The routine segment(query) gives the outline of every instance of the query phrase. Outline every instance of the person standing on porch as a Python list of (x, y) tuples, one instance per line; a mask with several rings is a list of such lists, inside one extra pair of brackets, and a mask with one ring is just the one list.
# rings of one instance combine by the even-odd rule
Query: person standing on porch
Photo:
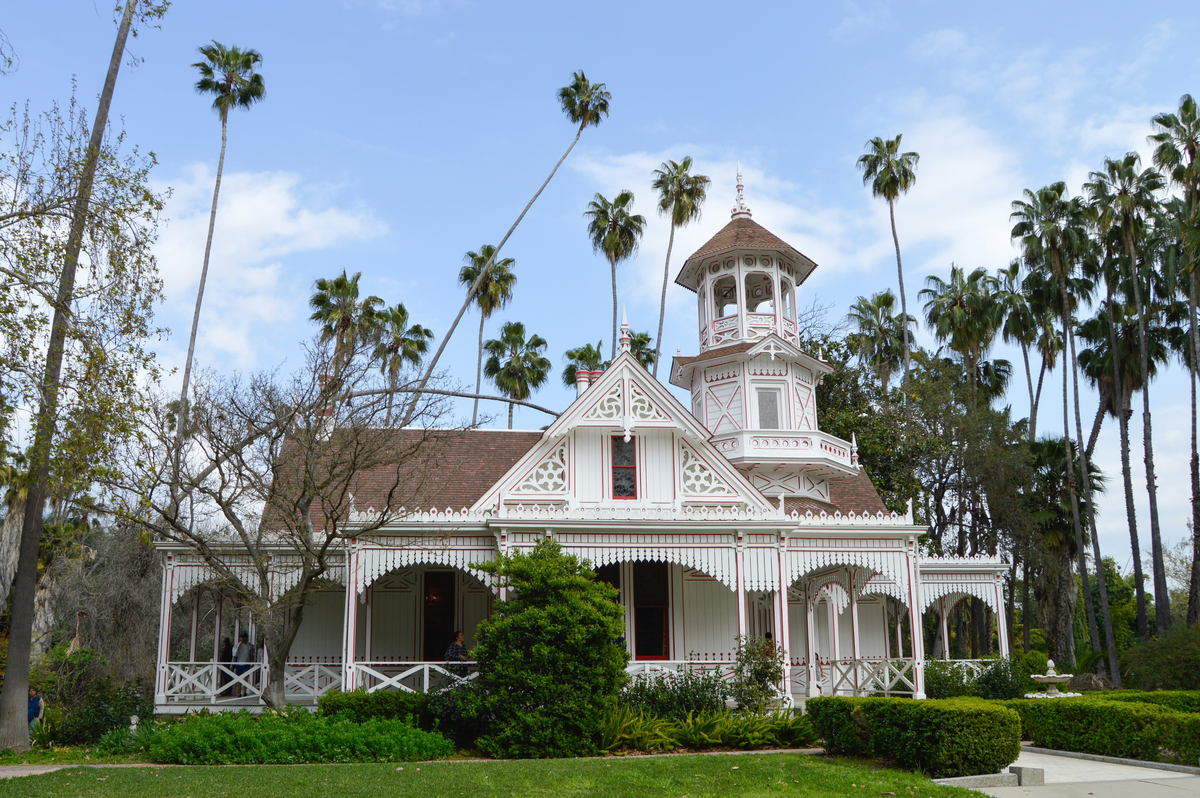
[[(445, 654), (446, 663), (457, 662), (464, 662), (469, 661), (469, 653), (465, 645), (465, 636), (463, 632), (455, 630), (453, 641), (448, 648)], [(465, 677), (467, 674), (467, 667), (460, 665), (447, 668), (451, 673), (460, 677)]]
[[(248, 640), (248, 632), (242, 631), (239, 637), (239, 642), (234, 651), (234, 672), (236, 676), (241, 677), (248, 671), (254, 658), (254, 651)], [(247, 694), (246, 684), (240, 681), (237, 686), (237, 695), (241, 697)]]
[(233, 646), (230, 638), (227, 636), (223, 638), (221, 647), (218, 654), (219, 669), (218, 672), (218, 681), (219, 695), (224, 696), (228, 693), (228, 684), (230, 680), (229, 672), (225, 669), (233, 665)]

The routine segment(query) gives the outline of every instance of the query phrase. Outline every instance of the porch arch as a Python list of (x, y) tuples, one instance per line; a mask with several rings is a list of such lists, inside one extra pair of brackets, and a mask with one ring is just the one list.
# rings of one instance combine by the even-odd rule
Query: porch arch
[(400, 540), (389, 546), (361, 546), (355, 552), (350, 565), (350, 583), (354, 585), (356, 595), (361, 596), (365, 589), (389, 572), (417, 565), (438, 565), (451, 567), (465, 572), (484, 584), (496, 589), (490, 576), (471, 564), (494, 561), (497, 553), (495, 539), (491, 536), (447, 539), (440, 548), (424, 548), (431, 543), (427, 540)]
[[(563, 545), (563, 552), (589, 561), (594, 568), (624, 562), (653, 561), (676, 564), (707, 574), (736, 593), (737, 586), (735, 552), (732, 545), (705, 547), (671, 546), (643, 546), (617, 543), (593, 546)], [(747, 584), (747, 589), (774, 589), (774, 585), (764, 588)], [(750, 567), (748, 557), (747, 572)]]

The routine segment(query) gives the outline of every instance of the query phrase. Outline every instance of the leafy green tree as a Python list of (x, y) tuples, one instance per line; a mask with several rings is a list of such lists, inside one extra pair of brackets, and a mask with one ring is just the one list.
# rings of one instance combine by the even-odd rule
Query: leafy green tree
[(213, 107), (218, 113), (221, 123), (222, 139), (203, 261), (184, 369), (177, 434), (182, 436), (184, 430), (191, 372), (200, 314), (207, 276), (226, 149), (228, 112), (235, 108), (246, 109), (265, 98), (265, 85), (263, 77), (257, 70), (262, 60), (259, 52), (252, 49), (244, 50), (235, 45), (228, 48), (214, 40), (210, 44), (198, 48), (203, 60), (192, 65), (201, 75), (195, 87), (200, 94), (213, 96)]
[(966, 275), (963, 268), (952, 264), (950, 281), (946, 281), (935, 275), (927, 277), (927, 287), (918, 293), (927, 300), (925, 306), (926, 319), (938, 341), (947, 343), (963, 360), (965, 373), (974, 393), (980, 368), (1003, 324), (1003, 307), (998, 300), (998, 284), (996, 279), (983, 268), (978, 268)]
[(480, 750), (495, 757), (542, 758), (592, 755), (596, 752), (593, 736), (605, 711), (615, 705), (617, 692), (627, 682), (626, 665), (629, 657), (618, 640), (624, 633), (623, 613), (615, 588), (597, 579), (589, 564), (563, 552), (555, 541), (543, 539), (528, 553), (515, 550), (479, 567), (496, 578), (508, 597), (497, 603), (491, 616), (478, 627), (473, 655), (477, 658), (485, 690), (484, 703), (495, 719), (491, 731), (479, 740)]
[[(902, 317), (908, 318), (901, 257), (895, 221), (894, 206), (900, 195), (908, 192), (915, 183), (916, 177), (915, 173), (920, 155), (915, 152), (900, 153), (901, 133), (894, 138), (885, 140), (881, 137), (872, 138), (866, 145), (867, 152), (857, 160), (857, 166), (863, 174), (864, 185), (870, 183), (873, 196), (885, 199), (888, 204), (891, 227), (896, 253)], [(910, 366), (910, 340), (908, 326), (902, 326), (902, 339), (904, 374), (904, 385), (908, 382)]]
[(483, 265), (463, 304), (426, 369), (407, 407), (401, 426), (409, 424), (420, 398), (420, 391), (425, 388), (446, 346), (462, 318), (473, 302), (496, 257), (529, 210), (548, 184), (580, 138), (584, 128), (598, 126), (604, 117), (608, 116), (611, 97), (604, 83), (591, 83), (582, 70), (573, 73), (571, 83), (559, 90), (556, 94), (563, 111), (571, 123), (579, 125), (575, 138), (556, 164), (547, 178), (526, 206), (492, 253), (491, 261)]
[[(491, 245), (482, 245), (478, 252), (468, 251), (464, 257), (465, 264), (459, 272), (459, 283), (471, 290), (479, 280), (479, 286), (475, 295), (475, 302), (480, 311), (480, 324), (478, 337), (477, 377), (475, 393), (480, 393), (482, 383), (483, 339), (485, 321), (496, 311), (503, 308), (511, 301), (517, 279), (512, 270), (515, 266), (515, 260), (509, 257), (496, 261), (496, 248)], [(474, 401), (471, 424), (473, 428), (477, 423), (479, 402), (477, 397)], [(488, 263), (492, 263), (485, 277), (483, 272)]]
[(1143, 439), (1151, 529), (1152, 564), (1157, 624), (1160, 632), (1170, 628), (1170, 602), (1166, 579), (1159, 519), (1149, 392), (1150, 353), (1149, 348), (1149, 309), (1143, 293), (1143, 281), (1146, 276), (1141, 273), (1138, 244), (1145, 236), (1148, 219), (1157, 210), (1158, 201), (1155, 195), (1166, 186), (1162, 176), (1152, 168), (1140, 170), (1140, 156), (1136, 153), (1129, 153), (1120, 160), (1106, 158), (1103, 170), (1091, 173), (1090, 180), (1085, 186), (1093, 202), (1102, 212), (1112, 215), (1114, 224), (1120, 231), (1130, 272), (1134, 303), (1139, 322), (1139, 349), (1142, 377), (1143, 417)]
[(596, 345), (586, 344), (581, 347), (567, 350), (564, 354), (565, 363), (561, 376), (563, 385), (568, 388), (573, 388), (576, 384), (576, 372), (580, 370), (594, 372), (603, 370), (607, 365), (600, 350), (603, 342), (599, 340)]
[(344, 269), (342, 274), (332, 278), (320, 278), (315, 283), (315, 291), (308, 304), (313, 311), (309, 318), (320, 326), (322, 341), (334, 341), (334, 378), (339, 378), (358, 342), (373, 338), (378, 331), (380, 308), (385, 304), (381, 298), (374, 296), (360, 298), (359, 283), (361, 272), (349, 277)]
[[(1189, 365), (1191, 374), (1191, 450), (1192, 528), (1200, 530), (1200, 452), (1198, 448), (1196, 386), (1200, 356), (1200, 324), (1198, 320), (1198, 289), (1197, 270), (1200, 266), (1200, 117), (1196, 101), (1186, 93), (1180, 100), (1178, 112), (1158, 114), (1152, 120), (1157, 132), (1149, 138), (1156, 145), (1153, 156), (1154, 163), (1176, 185), (1185, 190), (1186, 220), (1183, 226), (1187, 264), (1188, 334), (1191, 356)], [(1194, 535), (1186, 624), (1190, 627), (1200, 623), (1200, 535)]]
[(616, 274), (617, 264), (636, 254), (646, 223), (644, 216), (632, 213), (634, 194), (628, 190), (624, 190), (611, 202), (598, 192), (589, 203), (583, 217), (588, 218), (588, 234), (595, 252), (603, 254), (609, 262), (611, 269), (613, 306), (612, 341), (610, 359), (615, 359), (618, 330), (618, 304)]
[[(500, 393), (512, 399), (525, 400), (546, 381), (552, 367), (551, 362), (542, 355), (548, 343), (538, 335), (532, 335), (526, 340), (524, 324), (517, 322), (507, 322), (502, 326), (499, 338), (486, 341), (483, 348), (489, 356), (484, 365), (484, 374), (493, 381)], [(514, 405), (509, 402), (508, 428), (512, 430)]]
[[(900, 331), (901, 315), (895, 311), (895, 295), (888, 289), (873, 295), (870, 299), (860, 296), (851, 307), (847, 317), (856, 330), (846, 337), (846, 343), (857, 357), (860, 365), (875, 372), (885, 393), (887, 391), (893, 372), (903, 364), (903, 345)], [(910, 327), (916, 323), (915, 318), (908, 316), (908, 323)]]
[(388, 376), (389, 388), (385, 425), (390, 426), (395, 393), (398, 386), (399, 375), (406, 363), (416, 368), (429, 347), (427, 343), (435, 337), (431, 329), (418, 324), (410, 324), (409, 313), (402, 302), (392, 307), (386, 308), (376, 316), (374, 333), (377, 339), (373, 356), (380, 364), (380, 371)]
[[(148, 247), (153, 243), (161, 200), (147, 185), (148, 164), (113, 162), (111, 142), (107, 140), (109, 111), (126, 42), (134, 23), (163, 16), (166, 2), (142, 3), (126, 0), (95, 116), (48, 158), (51, 173), (63, 166), (55, 186), (70, 186), (70, 199), (62, 205), (60, 218), (69, 217), (69, 225), (46, 224), (47, 219), (20, 216), (6, 220), (9, 225), (28, 220), (33, 226), (17, 225), (29, 238), (5, 231), (5, 257), (15, 257), (22, 268), (5, 278), (15, 280), (17, 300), (28, 291), (46, 303), (40, 313), (53, 309), (43, 364), (27, 372), (36, 386), (32, 399), (38, 410), (32, 419), (33, 441), (28, 454), (29, 476), (9, 625), (8, 652), (0, 701), (0, 748), (25, 749), (30, 742), (26, 713), (39, 546), (45, 502), (51, 490), (51, 467), (57, 452), (82, 464), (100, 462), (114, 428), (129, 423), (133, 380), (127, 369), (131, 362), (154, 373), (153, 358), (142, 346), (152, 309), (162, 292)], [(80, 401), (96, 400), (89, 406), (79, 406), (89, 423), (65, 446), (54, 442), (62, 424), (60, 394), (65, 386)], [(86, 246), (85, 269), (92, 271), (82, 290), (98, 296), (94, 284), (103, 285), (112, 302), (99, 304), (98, 319), (83, 311), (76, 275)], [(25, 168), (17, 182), (0, 180), (1, 190), (24, 196), (34, 169)], [(53, 271), (26, 284), (30, 271), (54, 263)], [(64, 380), (64, 359), (67, 348), (83, 348), (84, 357), (69, 357)], [(15, 254), (7, 251), (12, 240), (20, 241)], [(102, 336), (80, 341), (82, 332)], [(116, 200), (114, 207), (103, 205), (106, 199)], [(75, 363), (84, 367), (73, 374)], [(98, 390), (86, 390), (91, 382)]]
[(664, 271), (657, 340), (652, 359), (653, 375), (657, 378), (657, 369), (661, 356), (661, 343), (665, 313), (665, 303), (670, 274), (670, 262), (676, 228), (685, 226), (692, 221), (699, 219), (711, 180), (707, 176), (690, 174), (693, 159), (689, 156), (678, 162), (671, 160), (663, 162), (655, 172), (652, 187), (659, 192), (658, 208), (660, 215), (667, 215), (670, 219), (670, 233)]

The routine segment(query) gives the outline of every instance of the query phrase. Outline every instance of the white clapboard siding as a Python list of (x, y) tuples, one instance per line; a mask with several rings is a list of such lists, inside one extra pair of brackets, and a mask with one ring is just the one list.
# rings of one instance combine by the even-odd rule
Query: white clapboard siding
[(816, 655), (822, 659), (830, 659), (833, 654), (832, 640), (830, 632), (829, 601), (823, 600), (816, 605), (814, 613), (816, 624)]
[(332, 657), (340, 659), (344, 613), (344, 589), (317, 591), (311, 594), (305, 608), (304, 616), (289, 653), (289, 659), (297, 661), (308, 661), (314, 658), (324, 660)]
[(886, 636), (886, 628), (884, 620), (884, 608), (882, 602), (860, 600), (859, 605), (860, 645), (860, 657), (865, 658), (883, 658), (886, 654), (884, 643)]
[(674, 437), (672, 430), (647, 428), (637, 432), (642, 445), (643, 462), (638, 464), (639, 488), (645, 493), (639, 494), (639, 498), (648, 504), (669, 505), (673, 503), (675, 486)]
[(602, 478), (604, 464), (608, 459), (602, 448), (605, 434), (601, 429), (590, 427), (579, 427), (574, 432), (576, 445), (573, 450), (575, 469), (573, 486), (576, 492), (576, 501), (584, 504), (601, 502), (603, 496), (604, 482)]
[(683, 582), (684, 624), (684, 651), (678, 652), (677, 656), (697, 656), (702, 660), (727, 660), (732, 658), (738, 629), (737, 618), (737, 603), (734, 593), (722, 583), (691, 570), (685, 570)]
[(790, 650), (790, 656), (793, 662), (807, 662), (809, 658), (807, 647), (807, 617), (805, 601), (789, 601), (788, 612), (788, 619)]
[(491, 590), (466, 574), (460, 573), (458, 589), (459, 597), (456, 626), (464, 632), (466, 648), (471, 649), (475, 643), (475, 635), (478, 625), (490, 615), (493, 595)]
[(418, 629), (417, 592), (411, 590), (374, 590), (372, 596), (372, 661), (380, 662), (395, 661), (413, 661), (418, 659)]

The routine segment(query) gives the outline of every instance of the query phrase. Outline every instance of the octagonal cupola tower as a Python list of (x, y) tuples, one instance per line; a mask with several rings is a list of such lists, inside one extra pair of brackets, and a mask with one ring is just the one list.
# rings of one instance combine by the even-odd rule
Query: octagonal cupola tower
[(819, 503), (830, 501), (830, 483), (858, 475), (857, 453), (854, 444), (819, 431), (815, 387), (831, 366), (801, 349), (797, 318), (798, 290), (817, 264), (754, 221), (744, 199), (744, 187), (739, 167), (736, 202), (729, 223), (686, 261), (675, 282), (697, 293), (699, 313), (699, 355), (674, 358), (670, 382), (691, 392), (693, 415), (710, 430), (712, 443), (766, 495), (809, 498)]

